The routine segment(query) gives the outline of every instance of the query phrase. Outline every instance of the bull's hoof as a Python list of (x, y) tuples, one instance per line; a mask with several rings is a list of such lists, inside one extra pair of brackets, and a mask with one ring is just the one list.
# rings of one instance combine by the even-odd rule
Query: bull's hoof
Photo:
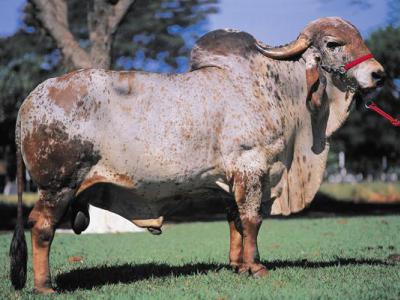
[(35, 293), (45, 295), (51, 294), (55, 293), (55, 290), (53, 288), (49, 287), (35, 287), (34, 290)]
[(90, 221), (89, 214), (84, 214), (86, 213), (82, 211), (78, 211), (73, 217), (72, 224), (72, 228), (74, 232), (74, 233), (79, 234), (83, 231), (86, 230), (89, 225)]
[(237, 273), (238, 273), (239, 269), (242, 264), (243, 263), (235, 262), (230, 262), (229, 265), (232, 270)]
[(162, 232), (161, 228), (149, 227), (147, 228), (150, 233), (154, 235), (160, 235)]
[(264, 265), (257, 263), (253, 263), (255, 264), (241, 264), (238, 269), (238, 273), (241, 274), (246, 274), (251, 275), (254, 277), (263, 277), (268, 275), (268, 271), (266, 267)]
[(240, 274), (250, 274), (250, 266), (245, 264), (241, 264), (241, 265), (237, 267), (237, 273)]
[(269, 273), (266, 267), (265, 266), (261, 266), (263, 267), (258, 270), (254, 271), (254, 274), (252, 271), (252, 276), (257, 278), (258, 277), (264, 277), (268, 275), (269, 275)]

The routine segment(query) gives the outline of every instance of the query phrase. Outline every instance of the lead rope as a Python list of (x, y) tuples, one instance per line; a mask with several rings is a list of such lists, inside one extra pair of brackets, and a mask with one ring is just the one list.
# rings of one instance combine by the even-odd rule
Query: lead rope
[(366, 104), (366, 106), (367, 108), (374, 111), (381, 116), (389, 121), (392, 125), (396, 127), (400, 127), (400, 120), (395, 118), (384, 111), (377, 106), (376, 103), (372, 102), (370, 102)]

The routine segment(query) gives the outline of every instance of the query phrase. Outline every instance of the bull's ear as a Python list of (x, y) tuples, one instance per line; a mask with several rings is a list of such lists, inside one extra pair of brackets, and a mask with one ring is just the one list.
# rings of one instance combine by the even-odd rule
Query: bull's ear
[(321, 71), (320, 64), (320, 54), (314, 51), (308, 55), (307, 54), (306, 61), (306, 73), (307, 95), (307, 101), (312, 111), (315, 111), (320, 109), (322, 105), (322, 101), (323, 99), (326, 86), (326, 79), (323, 75)]

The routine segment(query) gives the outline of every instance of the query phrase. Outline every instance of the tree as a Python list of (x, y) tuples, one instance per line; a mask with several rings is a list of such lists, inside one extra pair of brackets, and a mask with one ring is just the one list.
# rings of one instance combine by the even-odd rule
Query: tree
[(43, 27), (54, 39), (64, 58), (67, 65), (73, 68), (83, 68), (94, 67), (107, 69), (111, 67), (132, 68), (133, 64), (129, 64), (129, 57), (131, 62), (135, 53), (140, 52), (142, 60), (146, 57), (155, 58), (159, 64), (165, 60), (170, 67), (167, 71), (173, 71), (179, 64), (175, 59), (188, 54), (188, 40), (192, 40), (204, 32), (203, 24), (208, 14), (216, 12), (215, 4), (218, 0), (181, 0), (177, 1), (169, 0), (155, 1), (135, 0), (88, 0), (84, 6), (80, 0), (30, 0), (30, 4), (26, 9), (26, 19), (35, 27)]
[(110, 55), (112, 39), (115, 32), (119, 24), (135, 0), (121, 0), (117, 1), (95, 0), (88, 2), (87, 17), (90, 44), (90, 48), (86, 49), (80, 46), (79, 42), (75, 38), (69, 28), (68, 11), (68, 5), (66, 0), (30, 0), (35, 12), (35, 17), (40, 21), (42, 26), (49, 32), (54, 39), (62, 53), (66, 62), (76, 68), (85, 68), (96, 67), (109, 69), (110, 65)]

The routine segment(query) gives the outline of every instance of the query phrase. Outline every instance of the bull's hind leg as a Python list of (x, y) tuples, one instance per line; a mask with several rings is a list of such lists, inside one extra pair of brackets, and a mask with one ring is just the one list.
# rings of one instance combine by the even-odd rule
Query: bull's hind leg
[(55, 291), (52, 289), (49, 265), (49, 257), (50, 249), (56, 227), (68, 208), (69, 203), (75, 192), (67, 187), (56, 192), (55, 191), (39, 190), (39, 199), (30, 214), (29, 218), (29, 222), (32, 227), (31, 231), (32, 241), (33, 262), (34, 280), (34, 288), (36, 292), (43, 293), (51, 293)]
[(265, 266), (260, 263), (259, 253), (258, 249), (257, 240), (258, 233), (262, 222), (261, 209), (261, 203), (264, 196), (263, 178), (258, 175), (237, 173), (234, 178), (234, 186), (235, 198), (239, 213), (243, 239), (243, 250), (242, 263), (240, 264), (238, 269), (239, 273), (244, 273), (248, 272), (254, 276), (265, 276), (268, 272)]
[(229, 224), (230, 234), (230, 246), (229, 259), (229, 263), (232, 268), (237, 271), (243, 262), (243, 244), (242, 229), (238, 209), (236, 204), (234, 200), (229, 200), (227, 208), (227, 219)]

